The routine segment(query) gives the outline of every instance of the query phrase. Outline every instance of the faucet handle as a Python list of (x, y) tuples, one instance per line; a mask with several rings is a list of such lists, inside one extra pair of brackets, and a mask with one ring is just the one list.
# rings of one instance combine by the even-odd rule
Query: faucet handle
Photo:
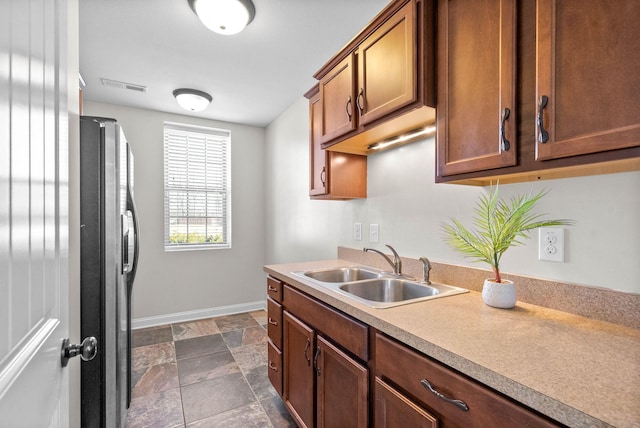
[(432, 267), (431, 266), (429, 259), (426, 257), (420, 257), (419, 259), (423, 264), (423, 278), (422, 282), (425, 284), (430, 285), (431, 283), (429, 276), (430, 278), (430, 271)]
[(388, 244), (384, 245), (389, 248), (392, 252), (394, 257), (394, 274), (398, 276), (402, 275), (402, 262), (400, 256), (392, 246)]

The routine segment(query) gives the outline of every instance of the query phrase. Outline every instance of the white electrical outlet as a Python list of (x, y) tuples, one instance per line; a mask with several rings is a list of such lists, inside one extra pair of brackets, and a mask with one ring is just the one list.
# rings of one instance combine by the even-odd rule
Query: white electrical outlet
[(362, 224), (360, 223), (354, 223), (353, 235), (353, 239), (357, 241), (361, 241), (362, 239)]
[(543, 227), (539, 229), (539, 260), (560, 262), (564, 262), (564, 228), (552, 227)]
[(377, 224), (370, 224), (370, 226), (369, 241), (375, 243), (379, 242), (379, 225)]

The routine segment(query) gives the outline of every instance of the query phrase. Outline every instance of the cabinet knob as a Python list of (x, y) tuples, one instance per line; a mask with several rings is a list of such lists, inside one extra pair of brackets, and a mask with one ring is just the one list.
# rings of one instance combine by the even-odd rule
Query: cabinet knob
[(538, 135), (538, 141), (543, 144), (547, 143), (549, 139), (549, 133), (545, 130), (544, 126), (543, 115), (543, 111), (546, 107), (548, 103), (548, 98), (546, 95), (542, 95), (539, 102), (539, 109), (537, 117)]

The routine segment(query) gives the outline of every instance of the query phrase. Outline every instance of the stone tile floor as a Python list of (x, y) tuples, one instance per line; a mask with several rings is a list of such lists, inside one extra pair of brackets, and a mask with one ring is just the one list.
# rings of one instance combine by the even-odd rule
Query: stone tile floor
[(128, 411), (127, 428), (151, 427), (166, 428), (205, 428), (292, 427), (296, 426), (267, 377), (267, 356), (266, 311), (253, 312), (135, 330), (132, 337), (133, 354), (132, 401)]

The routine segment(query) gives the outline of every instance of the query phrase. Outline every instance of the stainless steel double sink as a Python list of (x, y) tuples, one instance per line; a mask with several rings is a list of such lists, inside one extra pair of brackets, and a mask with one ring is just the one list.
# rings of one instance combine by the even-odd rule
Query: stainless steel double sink
[(426, 284), (401, 276), (397, 276), (371, 268), (359, 266), (333, 268), (294, 272), (293, 274), (340, 293), (374, 308), (386, 308), (468, 292), (466, 289), (442, 284)]

